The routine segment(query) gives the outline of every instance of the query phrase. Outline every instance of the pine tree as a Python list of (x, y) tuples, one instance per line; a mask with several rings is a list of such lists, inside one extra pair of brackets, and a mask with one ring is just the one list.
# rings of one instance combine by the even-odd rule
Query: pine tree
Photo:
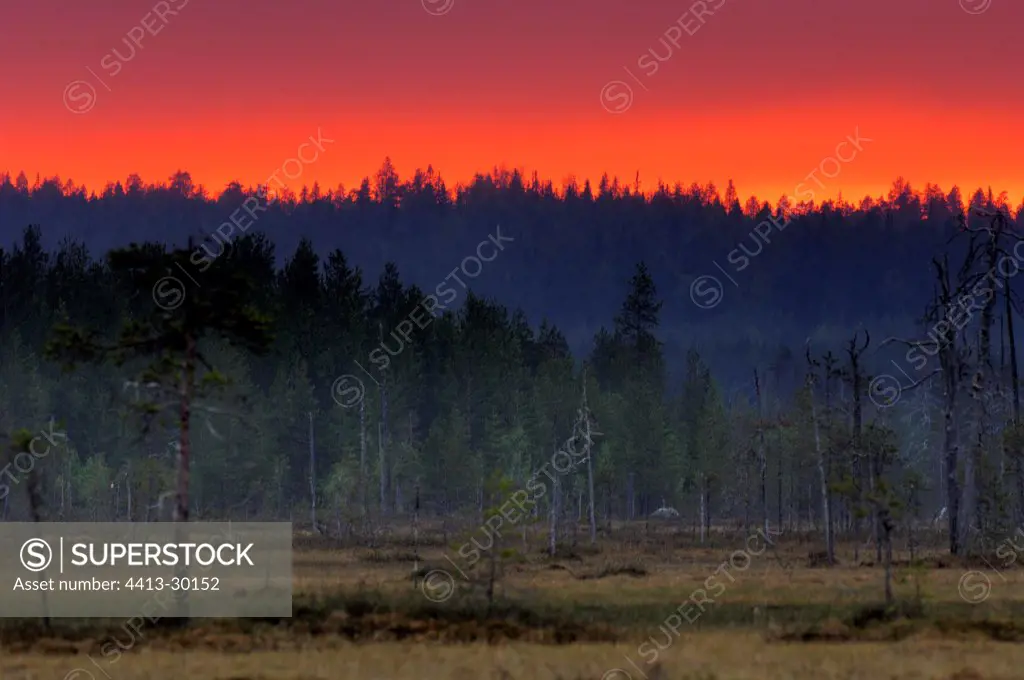
[[(47, 346), (48, 355), (62, 362), (65, 369), (73, 369), (77, 363), (111, 361), (118, 367), (137, 359), (148, 363), (136, 380), (147, 385), (154, 384), (161, 392), (176, 394), (176, 399), (169, 402), (146, 401), (144, 408), (148, 416), (156, 416), (172, 406), (178, 408), (178, 475), (174, 518), (181, 537), (189, 515), (189, 496), (192, 414), (199, 391), (205, 387), (223, 385), (227, 380), (208, 361), (198, 346), (206, 336), (218, 336), (258, 354), (265, 352), (271, 343), (270, 320), (253, 308), (248, 296), (253, 287), (251, 280), (228, 258), (216, 258), (202, 275), (203, 281), (188, 295), (176, 274), (188, 271), (194, 250), (190, 241), (188, 248), (167, 252), (163, 249), (133, 245), (126, 249), (112, 251), (108, 256), (109, 268), (151, 295), (153, 304), (143, 306), (145, 313), (126, 321), (113, 342), (104, 340), (99, 331), (78, 329), (62, 322), (54, 328), (54, 337)], [(180, 618), (187, 618), (185, 599), (178, 613)], [(172, 292), (170, 303), (165, 295)], [(206, 373), (197, 375), (205, 367)]]

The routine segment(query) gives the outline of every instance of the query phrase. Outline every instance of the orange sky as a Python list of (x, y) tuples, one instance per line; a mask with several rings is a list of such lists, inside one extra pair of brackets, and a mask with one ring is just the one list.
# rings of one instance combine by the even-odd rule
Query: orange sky
[[(110, 0), (102, 5), (37, 1), (5, 10), (0, 90), (14, 96), (0, 111), (0, 170), (69, 177), (94, 189), (138, 171), (147, 182), (164, 180), (179, 167), (216, 192), (233, 178), (250, 185), (266, 180), (318, 128), (335, 141), (294, 182), (353, 188), (389, 155), (403, 177), (431, 163), (451, 185), (497, 165), (523, 168), (560, 183), (570, 175), (595, 180), (606, 171), (631, 184), (638, 170), (647, 190), (659, 181), (735, 183), (743, 198), (752, 193), (770, 200), (789, 194), (851, 134), (872, 139), (848, 162), (823, 168), (835, 176), (810, 185), (818, 201), (841, 192), (849, 200), (885, 193), (900, 174), (918, 188), (931, 181), (945, 188), (1008, 190), (1015, 206), (1024, 196), (1024, 93), (1016, 85), (1023, 60), (1017, 31), (1024, 13), (1020, 0), (874, 0), (819, 2), (812, 0), (705, 0), (702, 24), (689, 2), (650, 2), (640, 9), (612, 1), (500, 3), (447, 0), (450, 11), (435, 17), (424, 8), (443, 9), (445, 0), (383, 0), (376, 4), (297, 0), (285, 4), (250, 0), (166, 0), (163, 9), (181, 7), (162, 22), (151, 13), (154, 0)], [(628, 83), (634, 96), (628, 109), (613, 115), (602, 104), (621, 105), (626, 98), (601, 100), (602, 88), (615, 79)], [(84, 80), (68, 103), (79, 107), (92, 86), (95, 106), (79, 115), (65, 107), (65, 87), (74, 80)], [(650, 50), (664, 58), (650, 74)], [(125, 35), (142, 35), (133, 54)]]

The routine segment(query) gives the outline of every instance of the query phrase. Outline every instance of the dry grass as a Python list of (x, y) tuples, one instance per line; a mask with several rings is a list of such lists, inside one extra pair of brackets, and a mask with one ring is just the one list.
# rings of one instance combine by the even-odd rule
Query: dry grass
[[(988, 641), (952, 641), (919, 639), (894, 643), (791, 645), (769, 644), (753, 633), (705, 633), (682, 637), (653, 665), (645, 665), (632, 645), (576, 645), (561, 647), (516, 644), (492, 646), (478, 644), (459, 646), (383, 644), (347, 645), (331, 649), (260, 652), (242, 654), (207, 651), (176, 652), (139, 650), (110, 665), (100, 661), (109, 677), (119, 680), (336, 680), (347, 678), (365, 680), (469, 680), (522, 678), (533, 680), (627, 680), (627, 676), (611, 670), (622, 667), (635, 680), (647, 677), (651, 680), (871, 680), (913, 678), (923, 680), (1017, 679), (1024, 664), (1024, 647)], [(22, 680), (60, 680), (75, 668), (88, 669), (97, 680), (107, 677), (86, 659), (37, 655), (5, 657), (0, 661), (1, 677)], [(82, 674), (67, 680), (91, 680), (90, 675)], [(626, 661), (627, 655), (639, 665), (639, 671)]]
[[(480, 604), (478, 589), (467, 584), (444, 559), (441, 545), (419, 550), (419, 562), (449, 569), (456, 578), (456, 596), (434, 605), (410, 584), (413, 551), (402, 536), (376, 548), (329, 546), (298, 540), (294, 566), (296, 617), (278, 622), (200, 622), (185, 631), (146, 627), (138, 634), (119, 632), (125, 651), (113, 653), (104, 629), (44, 635), (28, 624), (0, 623), (0, 680), (260, 680), (473, 678), (594, 680), (903, 678), (957, 680), (1022, 677), (1024, 647), (998, 640), (1024, 641), (1013, 619), (1024, 613), (1024, 571), (963, 565), (925, 554), (924, 566), (897, 568), (897, 598), (915, 604), (913, 617), (861, 622), (854, 615), (882, 599), (882, 569), (855, 565), (852, 546), (843, 546), (837, 568), (810, 568), (815, 544), (789, 537), (776, 548), (720, 571), (732, 552), (743, 547), (746, 535), (713, 535), (709, 545), (696, 546), (685, 536), (663, 532), (637, 538), (637, 532), (623, 531), (623, 542), (603, 541), (599, 549), (551, 561), (535, 545), (506, 561), (497, 608), (489, 611)], [(665, 623), (717, 569), (724, 588), (696, 621), (669, 630)], [(968, 603), (961, 594), (978, 598), (987, 577), (992, 590), (982, 603)], [(966, 591), (962, 580), (969, 569), (977, 572)], [(664, 647), (653, 659), (655, 639)]]

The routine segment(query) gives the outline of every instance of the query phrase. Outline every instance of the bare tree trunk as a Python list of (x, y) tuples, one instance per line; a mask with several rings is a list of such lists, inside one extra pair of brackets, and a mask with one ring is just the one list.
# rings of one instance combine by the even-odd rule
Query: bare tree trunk
[(312, 411), (308, 412), (309, 426), (309, 443), (310, 467), (309, 484), (310, 494), (312, 531), (318, 535), (320, 532), (317, 518), (316, 505), (316, 461), (314, 437), (314, 417)]
[(192, 391), (194, 382), (195, 368), (196, 347), (194, 338), (188, 337), (186, 341), (186, 354), (183, 364), (183, 374), (179, 389), (180, 401), (178, 461), (177, 470), (177, 489), (174, 522), (187, 522), (189, 513), (190, 449), (190, 426)]
[(365, 406), (365, 399), (361, 399), (360, 404), (360, 471), (359, 475), (360, 479), (361, 508), (364, 519), (365, 518), (368, 504), (367, 493), (367, 442), (366, 429)]
[(799, 509), (800, 502), (799, 497), (800, 491), (796, 473), (792, 471), (789, 480), (789, 494), (787, 508), (788, 523), (787, 527), (789, 531), (799, 530), (801, 519)]
[(378, 430), (378, 446), (380, 513), (383, 516), (387, 511), (387, 478), (388, 480), (385, 452), (385, 441), (387, 437), (387, 381), (385, 376), (384, 384), (381, 388), (381, 419)]
[[(748, 532), (751, 524), (751, 505), (749, 489), (749, 477), (746, 471), (744, 475), (745, 480), (743, 497), (744, 515), (743, 520), (744, 532)], [(745, 464), (742, 469), (747, 470), (747, 466)]]
[[(1005, 316), (999, 316), (1000, 325), (999, 329), (1000, 345), (1000, 358), (998, 370), (993, 372), (993, 378), (994, 384), (1000, 384), (1005, 378), (1005, 372), (1006, 368), (1005, 361), (1006, 338), (1005, 331)], [(1000, 447), (1000, 455), (999, 474), (1000, 486), (1005, 488), (1007, 449), (1005, 445)], [(1004, 282), (1007, 286), (1009, 284), (1004, 278)], [(1000, 401), (1002, 401), (1002, 394), (1000, 394)]]
[[(942, 335), (943, 345), (939, 355), (945, 390), (944, 417), (944, 446), (946, 481), (948, 501), (948, 523), (950, 554), (959, 555), (966, 539), (961, 513), (961, 491), (957, 476), (959, 460), (959, 438), (957, 418), (957, 394), (959, 390), (959, 375), (961, 368), (961, 361), (955, 333), (947, 329)], [(933, 260), (938, 273), (939, 282), (942, 290), (937, 309), (948, 309), (953, 300), (949, 277), (948, 260), (941, 263)]]
[(957, 428), (955, 420), (956, 416), (956, 378), (947, 378), (946, 388), (947, 392), (944, 410), (944, 447), (946, 463), (946, 477), (947, 495), (949, 499), (948, 516), (950, 551), (953, 555), (959, 554), (962, 545), (960, 523), (960, 492), (957, 476), (958, 456), (959, 450)]
[[(849, 358), (849, 383), (853, 391), (852, 433), (853, 447), (859, 474), (857, 479), (858, 487), (863, 490), (863, 467), (860, 462), (864, 459), (862, 397), (864, 389), (864, 377), (860, 362), (862, 354), (870, 343), (870, 335), (865, 331), (865, 341), (861, 347), (857, 347), (858, 330), (850, 341), (846, 350)], [(867, 456), (867, 468), (866, 472), (869, 495), (874, 498), (880, 471), (880, 462), (873, 453)], [(871, 512), (871, 527), (872, 539), (875, 545), (875, 564), (882, 562), (882, 541), (879, 511)]]
[(881, 516), (880, 524), (881, 526), (885, 550), (884, 551), (885, 594), (886, 606), (891, 607), (894, 602), (892, 586), (892, 531), (894, 527), (891, 518), (890, 512), (888, 508), (877, 514)]
[(783, 524), (784, 511), (783, 496), (783, 485), (784, 474), (782, 457), (783, 451), (780, 446), (780, 453), (778, 461), (777, 476), (777, 517), (778, 527), (781, 531)]
[(606, 482), (605, 522), (606, 520), (606, 534), (610, 537), (612, 532), (613, 510), (612, 502), (613, 494), (612, 483), (610, 479)]
[(418, 529), (420, 505), (420, 491), (418, 483), (415, 488), (415, 497), (414, 512), (412, 521), (413, 527), (414, 555), (414, 571), (418, 571), (419, 567), (418, 542)]
[[(988, 448), (990, 415), (988, 409), (987, 390), (992, 388), (994, 369), (992, 365), (991, 334), (996, 297), (994, 291), (989, 296), (982, 309), (978, 339), (978, 365), (971, 387), (972, 394), (976, 403), (975, 439), (965, 462), (964, 500), (963, 509), (964, 518), (961, 530), (963, 547), (969, 551), (971, 546), (966, 545), (966, 535), (973, 531), (979, 510), (978, 499), (982, 490), (978, 477), (982, 467), (983, 459)], [(997, 219), (996, 228), (990, 232), (987, 247), (988, 272), (997, 271), (999, 251), (998, 244), (1001, 233), (1001, 221)]]
[(822, 501), (822, 513), (827, 559), (830, 565), (835, 562), (834, 541), (831, 513), (831, 497), (826, 460), (826, 454), (822, 446), (820, 434), (820, 427), (818, 422), (815, 396), (812, 391), (810, 396), (815, 443)]
[[(876, 565), (882, 561), (882, 546), (880, 538), (880, 528), (877, 511), (872, 514), (872, 539), (875, 544), (875, 563)], [(869, 493), (871, 497), (875, 497), (876, 487), (876, 467), (874, 459), (869, 459), (868, 472)]]
[(58, 517), (60, 522), (66, 521), (66, 508), (68, 504), (68, 498), (67, 498), (70, 485), (68, 473), (69, 469), (68, 465), (64, 465), (64, 469), (62, 472), (60, 482), (60, 505)]
[[(133, 519), (132, 510), (133, 510), (132, 493), (131, 463), (129, 461), (126, 466), (126, 470), (125, 479), (127, 495), (127, 521), (132, 523)], [(62, 490), (62, 503), (64, 494)], [(63, 516), (63, 506), (61, 512)]]
[[(995, 387), (995, 371), (992, 361), (992, 332), (997, 297), (993, 294), (983, 307), (979, 340), (980, 368), (981, 383), (979, 387), (982, 393)], [(988, 408), (989, 400), (983, 398), (979, 400), (981, 407), (979, 411), (980, 420), (979, 429), (983, 441), (987, 442), (989, 436), (990, 414)], [(999, 242), (1001, 235), (1001, 220), (998, 227), (991, 236), (991, 241), (989, 260), (989, 266), (994, 269), (998, 268)], [(987, 449), (981, 449), (980, 453)]]
[(712, 524), (713, 520), (711, 504), (711, 482), (706, 480), (705, 507), (705, 521), (707, 533), (710, 533), (710, 528)]
[(635, 474), (629, 471), (627, 481), (627, 520), (632, 521), (635, 516)]
[(762, 509), (763, 528), (766, 536), (769, 532), (769, 515), (767, 485), (767, 455), (764, 429), (765, 425), (765, 401), (761, 392), (760, 380), (756, 368), (754, 372), (755, 390), (758, 406), (759, 417), (758, 434), (758, 456), (760, 472), (760, 494)]
[[(523, 522), (521, 525), (521, 536), (524, 555), (528, 550), (528, 540), (527, 527), (530, 522)], [(534, 517), (536, 512), (536, 505), (534, 505), (533, 510)]]
[[(187, 524), (189, 517), (190, 449), (191, 440), (190, 435), (191, 405), (195, 374), (195, 366), (197, 349), (195, 338), (189, 335), (186, 339), (186, 352), (182, 367), (182, 378), (179, 389), (180, 401), (177, 489), (174, 516), (176, 541), (180, 544), (187, 543)], [(177, 616), (181, 619), (178, 624), (184, 624), (189, 614), (187, 591), (182, 591), (177, 598)], [(180, 579), (187, 579), (187, 568), (180, 560), (176, 570), (176, 576)]]
[(597, 537), (597, 527), (595, 509), (594, 470), (594, 465), (592, 457), (592, 446), (591, 439), (592, 435), (588, 402), (587, 397), (587, 372), (584, 368), (583, 377), (583, 416), (585, 420), (585, 453), (587, 460), (588, 488), (589, 505), (590, 545), (596, 545)]
[[(40, 476), (37, 467), (33, 466), (29, 471), (27, 483), (27, 492), (32, 519), (34, 523), (40, 523), (42, 520), (42, 510), (43, 502), (41, 488)], [(43, 606), (46, 613), (43, 618), (45, 630), (50, 630), (51, 625), (48, 606), (48, 595), (46, 591), (42, 591)], [(42, 575), (45, 579), (46, 573), (45, 568)]]
[(552, 495), (549, 503), (550, 507), (549, 547), (549, 554), (552, 558), (555, 557), (557, 550), (557, 510), (559, 502), (559, 477), (555, 476), (552, 483)]
[(816, 531), (820, 528), (817, 517), (814, 512), (813, 495), (813, 484), (809, 483), (807, 486), (807, 491), (806, 495), (807, 501), (807, 517), (808, 525), (812, 531)]
[[(1013, 319), (1013, 309), (1011, 303), (1008, 283), (1004, 293), (1005, 313), (1007, 332), (1010, 347), (1009, 352), (1013, 405), (1013, 424), (1015, 433), (1020, 421), (1020, 391), (1018, 366)], [(1018, 445), (1014, 444), (1014, 448), (1008, 452), (1013, 462), (1017, 496), (1017, 524), (1024, 522), (1024, 467), (1021, 460), (1021, 451)]]
[(499, 531), (493, 538), (492, 548), (488, 551), (489, 565), (489, 570), (486, 594), (488, 605), (488, 613), (489, 615), (494, 602), (495, 584), (498, 577), (498, 559), (502, 550), (501, 544), (503, 539)]
[(700, 543), (704, 544), (706, 539), (707, 529), (707, 494), (706, 479), (704, 474), (700, 472), (699, 476), (700, 480), (699, 485), (700, 489), (699, 496), (699, 500), (700, 506), (699, 510), (700, 536)]

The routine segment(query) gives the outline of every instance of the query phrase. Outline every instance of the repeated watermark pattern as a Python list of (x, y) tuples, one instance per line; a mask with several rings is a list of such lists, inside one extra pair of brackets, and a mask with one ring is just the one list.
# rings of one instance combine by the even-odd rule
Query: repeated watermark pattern
[[(667, 29), (659, 39), (661, 48), (652, 47), (636, 59), (636, 66), (642, 70), (646, 78), (652, 78), (665, 62), (669, 61), (680, 47), (684, 32), (691, 37), (725, 4), (726, 0), (697, 0)], [(632, 107), (634, 100), (634, 94), (631, 85), (623, 80), (614, 79), (607, 82), (601, 89), (599, 99), (604, 110), (615, 115), (624, 113)], [(645, 92), (650, 90), (626, 65), (623, 69)]]
[[(862, 136), (857, 126), (853, 135), (848, 136), (836, 146), (833, 155), (825, 156), (794, 190), (795, 198), (800, 202), (813, 203), (817, 196), (811, 182), (824, 192), (828, 186), (818, 177), (819, 171), (825, 179), (835, 179), (841, 173), (843, 165), (851, 163), (863, 149), (863, 144), (876, 140)], [(748, 268), (752, 260), (760, 255), (770, 242), (770, 236), (773, 230), (781, 233), (789, 224), (793, 216), (792, 212), (784, 212), (781, 219), (773, 215), (757, 224), (749, 234), (747, 240), (753, 241), (753, 247), (748, 246), (745, 240), (727, 254), (727, 261), (732, 267), (732, 273), (737, 274)], [(695, 278), (690, 287), (690, 296), (693, 303), (701, 309), (713, 309), (723, 301), (725, 289), (721, 280), (714, 275), (704, 274)], [(715, 260), (711, 263), (738, 289), (739, 285), (734, 277)], [(852, 149), (847, 157), (843, 152), (845, 147)]]
[[(970, 604), (980, 604), (989, 598), (992, 588), (992, 581), (985, 571), (975, 569), (966, 571), (958, 581), (958, 593), (963, 600)], [(1000, 542), (996, 548), (996, 557), (1002, 560), (1001, 567), (1007, 569), (1017, 562), (1024, 552), (1024, 528), (1018, 527), (1014, 533)], [(978, 557), (1006, 584), (1007, 579), (1000, 570), (979, 554)], [(1022, 538), (1022, 545), (1017, 545), (1013, 540), (1015, 536)]]
[(442, 16), (448, 14), (453, 8), (456, 0), (421, 0), (422, 8), (429, 14), (433, 16)]
[[(895, 360), (891, 360), (892, 365), (908, 380), (907, 386), (893, 374), (881, 374), (874, 377), (869, 385), (869, 396), (874, 404), (881, 409), (891, 408), (899, 401), (904, 390), (924, 378), (922, 373), (934, 357), (947, 347), (950, 339), (969, 324), (974, 317), (974, 313), (982, 311), (998, 290), (1002, 290), (1008, 281), (1021, 271), (1024, 260), (1024, 241), (1017, 241), (1012, 250), (1012, 255), (1002, 255), (994, 266), (983, 275), (971, 289), (946, 306), (941, 317), (928, 331), (926, 340), (911, 343), (903, 358), (905, 363), (909, 365), (909, 370)], [(899, 339), (891, 336), (880, 347)], [(916, 380), (911, 374), (919, 376)]]
[[(704, 582), (702, 587), (693, 590), (687, 599), (668, 615), (659, 628), (659, 636), (652, 635), (638, 646), (637, 654), (644, 659), (644, 666), (651, 667), (657, 663), (661, 652), (669, 649), (680, 636), (680, 630), (684, 621), (693, 626), (703, 613), (712, 607), (727, 590), (725, 580), (718, 577), (727, 577), (730, 584), (737, 581), (730, 571), (745, 572), (751, 565), (754, 557), (762, 556), (775, 543), (769, 536), (777, 536), (781, 534), (758, 529), (756, 533), (747, 538), (744, 548), (734, 551)], [(611, 668), (603, 674), (602, 680), (634, 680), (632, 674), (623, 668)], [(650, 678), (630, 655), (624, 655), (625, 660), (645, 679)], [(751, 545), (759, 536), (764, 542), (759, 551), (755, 550)]]
[[(433, 293), (427, 295), (392, 331), (388, 340), (382, 338), (378, 346), (369, 352), (368, 361), (373, 364), (382, 377), (393, 359), (402, 354), (411, 341), (414, 328), (422, 330), (428, 327), (432, 321), (449, 309), (459, 295), (456, 287), (449, 282), (452, 278), (460, 285), (463, 291), (468, 290), (468, 284), (460, 278), (459, 273), (472, 280), (483, 272), (483, 264), (494, 261), (505, 248), (504, 244), (514, 242), (514, 238), (503, 235), (499, 224), (494, 233), (478, 244), (474, 255), (467, 256), (435, 288)], [(343, 408), (348, 409), (359, 405), (365, 397), (365, 384), (357, 375), (345, 374), (336, 379), (332, 385), (331, 391), (334, 401)], [(359, 362), (353, 362), (380, 388), (382, 383), (372, 373)], [(490, 256), (485, 256), (485, 250), (490, 251)]]
[[(99, 677), (91, 670), (80, 667), (72, 669), (64, 676), (64, 680), (111, 680), (112, 676), (108, 669), (119, 662), (125, 654), (145, 640), (144, 628), (155, 625), (167, 614), (173, 612), (182, 599), (183, 592), (167, 590), (155, 592), (151, 598), (141, 606), (139, 614), (128, 618), (116, 632), (108, 634), (99, 644), (100, 659), (87, 652), (86, 657), (101, 675)], [(218, 537), (235, 540), (241, 536), (228, 524), (228, 530)], [(199, 566), (201, 570), (205, 571), (210, 568)], [(124, 632), (125, 640), (120, 632)]]
[[(180, 599), (180, 595), (169, 592), (156, 592), (149, 602), (140, 607), (140, 614), (128, 618), (121, 627), (127, 637), (122, 641), (120, 631), (108, 635), (100, 644), (100, 653), (103, 664), (87, 652), (86, 656), (101, 674), (100, 680), (113, 678), (107, 669), (120, 661), (124, 654), (130, 651), (146, 638), (142, 631), (147, 623), (152, 626), (163, 618), (163, 613), (173, 611), (169, 605), (176, 604)], [(64, 680), (97, 680), (96, 674), (91, 670), (79, 667), (71, 670), (64, 676)]]
[[(1, 522), (0, 540), (12, 550), (0, 552), (0, 618), (45, 616), (77, 618), (135, 616), (154, 592), (182, 593), (184, 610), (170, 616), (192, 618), (258, 618), (292, 614), (292, 524), (285, 522), (257, 523), (191, 522)], [(224, 540), (225, 535), (237, 536), (236, 527), (245, 535), (244, 540)], [(50, 595), (41, 599), (40, 592)]]
[[(56, 446), (58, 439), (68, 440), (66, 432), (55, 432), (55, 420), (51, 418), (47, 431), (33, 437), (28, 444), (28, 450), (17, 453), (12, 461), (0, 468), (0, 501), (7, 498), (12, 488), (28, 477), (34, 469), (38, 461), (48, 456), (52, 446)], [(45, 450), (38, 451), (37, 447), (42, 441), (46, 442)]]
[[(292, 181), (301, 177), (306, 166), (315, 163), (326, 149), (325, 145), (337, 141), (325, 137), (320, 127), (315, 136), (311, 135), (298, 146), (295, 157), (288, 158), (268, 177), (257, 194), (246, 198), (231, 214), (229, 218), (208, 235), (207, 239), (196, 248), (189, 257), (190, 262), (197, 268), (196, 275), (208, 270), (216, 258), (223, 254), (231, 244), (232, 236), (236, 230), (243, 234), (259, 220), (259, 213), (265, 212), (278, 200), (276, 192), (286, 187), (279, 174)], [(186, 298), (186, 287), (181, 278), (169, 275), (157, 281), (152, 288), (152, 297), (156, 305), (164, 311), (173, 311), (182, 305)], [(179, 263), (178, 268), (197, 288), (201, 288), (198, 279)], [(309, 158), (303, 153), (309, 149), (313, 156)], [(272, 193), (270, 181), (276, 182), (276, 187)]]
[(991, 7), (993, 0), (959, 0), (960, 7), (968, 14), (976, 15), (984, 13)]
[[(132, 61), (143, 48), (143, 39), (149, 36), (155, 37), (170, 23), (170, 17), (175, 16), (189, 4), (190, 0), (160, 0), (122, 38), (127, 54), (121, 54), (121, 47), (115, 47), (100, 59), (99, 65), (109, 78), (116, 77), (124, 68), (126, 64)], [(66, 109), (75, 114), (86, 114), (95, 107), (97, 100), (97, 91), (95, 85), (87, 80), (77, 79), (67, 83), (63, 93), (63, 101)], [(109, 92), (113, 92), (111, 88), (93, 69), (86, 67), (95, 80)]]
[[(461, 567), (446, 552), (443, 556), (464, 581), (470, 582), (466, 572), (479, 562), (483, 555), (494, 547), (496, 540), (503, 536), (499, 530), (503, 526), (514, 528), (534, 511), (539, 500), (547, 494), (547, 486), (540, 479), (542, 474), (554, 485), (558, 479), (549, 469), (561, 476), (567, 475), (589, 460), (586, 451), (576, 451), (575, 442), (585, 436), (576, 424), (573, 434), (566, 442), (563, 448), (555, 452), (548, 461), (531, 475), (525, 487), (514, 492), (478, 530), (486, 538), (486, 545), (472, 537), (457, 549), (458, 556), (464, 560)], [(436, 568), (425, 574), (420, 585), (422, 594), (433, 603), (441, 603), (450, 599), (456, 590), (456, 579), (452, 571), (442, 568)]]

